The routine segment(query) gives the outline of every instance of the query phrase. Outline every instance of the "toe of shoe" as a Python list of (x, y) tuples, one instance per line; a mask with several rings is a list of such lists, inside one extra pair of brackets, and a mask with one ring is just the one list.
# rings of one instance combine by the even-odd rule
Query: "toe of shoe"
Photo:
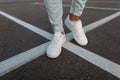
[(81, 41), (81, 45), (84, 46), (86, 46), (88, 43), (87, 39), (86, 41)]
[(84, 39), (78, 38), (76, 39), (75, 39), (78, 44), (82, 46), (86, 46), (88, 44), (88, 40), (86, 38)]
[(60, 55), (61, 51), (59, 50), (60, 51), (54, 50), (47, 50), (47, 52), (46, 52), (48, 57), (51, 58), (56, 58)]

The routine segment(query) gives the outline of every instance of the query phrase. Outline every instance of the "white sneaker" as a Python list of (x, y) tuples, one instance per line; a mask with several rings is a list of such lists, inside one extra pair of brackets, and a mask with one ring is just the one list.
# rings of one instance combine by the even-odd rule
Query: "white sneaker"
[(61, 52), (62, 47), (64, 43), (66, 40), (65, 34), (64, 36), (61, 32), (55, 32), (54, 36), (52, 40), (47, 49), (47, 56), (51, 58), (55, 58), (59, 56)]
[(83, 46), (87, 45), (88, 41), (84, 31), (82, 27), (82, 23), (81, 20), (77, 21), (71, 21), (69, 18), (69, 14), (65, 20), (65, 24), (72, 32), (74, 38), (77, 43)]

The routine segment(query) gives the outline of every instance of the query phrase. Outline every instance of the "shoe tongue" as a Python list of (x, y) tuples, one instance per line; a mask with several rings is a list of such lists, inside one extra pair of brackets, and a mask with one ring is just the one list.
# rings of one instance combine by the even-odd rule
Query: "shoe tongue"
[[(61, 35), (61, 33), (60, 32), (56, 32), (54, 33), (53, 42), (55, 43), (57, 43), (59, 39)], [(57, 42), (56, 42), (56, 41), (57, 41)]]
[(56, 31), (55, 36), (57, 36), (61, 35), (61, 32), (57, 32)]

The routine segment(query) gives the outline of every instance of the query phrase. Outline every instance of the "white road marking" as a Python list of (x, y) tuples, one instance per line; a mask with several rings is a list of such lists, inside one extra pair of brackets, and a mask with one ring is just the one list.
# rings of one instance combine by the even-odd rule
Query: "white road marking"
[[(44, 44), (41, 45), (41, 47), (29, 50), (26, 52), (20, 53), (20, 54), (8, 59), (4, 61), (0, 62), (0, 74), (1, 76), (17, 68), (30, 61), (36, 58), (35, 56), (39, 57), (41, 54), (42, 53), (43, 55), (43, 51), (45, 53), (46, 46), (49, 44), (47, 42), (46, 45)], [(29, 29), (29, 26), (30, 26), (33, 27), (29, 30), (37, 31), (38, 34), (41, 35), (46, 38), (50, 40), (51, 40), (52, 34), (49, 33), (43, 30), (39, 29), (38, 30), (34, 27), (36, 26), (31, 25), (33, 26), (30, 25), (31, 24), (23, 25), (27, 23), (25, 22), (8, 14), (1, 11), (0, 10), (0, 14), (17, 23)], [(100, 20), (101, 25), (102, 24), (104, 24), (108, 21), (109, 21), (108, 19), (112, 20), (113, 19), (119, 16), (120, 14), (120, 12), (118, 12), (105, 18)], [(95, 22), (91, 25), (91, 24), (86, 26), (89, 28), (85, 28), (85, 32), (86, 30), (87, 32), (95, 28), (100, 26), (100, 24), (99, 25), (95, 24), (99, 22), (99, 21)], [(108, 71), (109, 72), (114, 75), (114, 76), (119, 77), (117, 73), (118, 71), (112, 73), (105, 68), (104, 70)], [(71, 40), (72, 39), (71, 34), (70, 32), (68, 35), (67, 33), (67, 39)], [(116, 63), (109, 61), (110, 65), (111, 63), (115, 63), (111, 65), (115, 66), (113, 65)], [(65, 49), (67, 44), (68, 45), (69, 45), (67, 41), (65, 44)], [(28, 55), (25, 57), (23, 57), (23, 55)], [(31, 56), (29, 57), (28, 53), (29, 54), (31, 54)], [(97, 66), (101, 68), (101, 66), (97, 65)], [(44, 34), (42, 33), (40, 32), (44, 32)], [(104, 61), (103, 57), (102, 60)], [(27, 57), (28, 57), (30, 58), (26, 58)], [(22, 54), (22, 58), (21, 56)], [(5, 66), (5, 70), (4, 68)], [(110, 17), (111, 16), (113, 17)], [(106, 22), (103, 22), (104, 21)], [(93, 28), (90, 28), (91, 27)], [(37, 54), (34, 54), (35, 53)]]
[(120, 9), (118, 8), (108, 8), (102, 7), (98, 7), (86, 6), (85, 8), (91, 9), (95, 9), (104, 10), (109, 10), (120, 11)]
[[(2, 11), (0, 11), (0, 14), (3, 15), (3, 16), (8, 18), (13, 21), (26, 28), (44, 37), (48, 39), (51, 39), (52, 35), (49, 33), (48, 33), (45, 31), (37, 27), (35, 27), (35, 26), (28, 23), (19, 19), (8, 14)], [(46, 36), (43, 36), (44, 35)]]
[(87, 32), (96, 28), (99, 26), (100, 26), (114, 19), (119, 16), (120, 16), (120, 11), (116, 13), (104, 18), (99, 20), (95, 22), (90, 24), (84, 28), (85, 30), (85, 32)]
[(72, 52), (79, 56), (87, 61), (88, 61), (93, 64), (102, 69), (110, 73), (119, 78), (120, 78), (120, 65), (113, 62), (98, 55), (94, 53), (80, 47), (67, 41), (66, 42), (63, 46), (63, 47)]
[(28, 62), (33, 61), (31, 60), (35, 59), (40, 56), (44, 54), (47, 47), (49, 43), (48, 41), (47, 43), (45, 43), (41, 45), (36, 47), (24, 52), (17, 55), (8, 59), (1, 62), (0, 63), (0, 76), (2, 76), (15, 69), (27, 63)]
[(97, 3), (110, 4), (119, 4), (120, 2), (116, 1), (117, 2), (113, 1), (115, 2), (108, 1), (110, 2), (106, 1), (86, 1), (89, 3)]
[[(84, 8), (90, 9), (94, 9), (107, 10), (111, 10), (116, 11), (120, 11), (120, 9), (118, 8), (112, 8), (100, 7), (88, 6), (87, 6)], [(33, 4), (42, 5), (46, 5), (43, 3), (35, 2), (37, 3), (31, 3)], [(70, 7), (70, 5), (64, 4), (62, 5), (65, 7)]]

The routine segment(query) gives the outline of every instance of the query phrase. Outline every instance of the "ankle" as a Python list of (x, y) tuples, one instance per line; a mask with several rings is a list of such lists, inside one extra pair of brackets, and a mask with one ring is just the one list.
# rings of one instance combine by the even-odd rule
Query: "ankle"
[(77, 16), (73, 14), (70, 14), (69, 19), (72, 21), (79, 21), (80, 20), (80, 16)]
[(65, 35), (64, 31), (62, 31), (61, 34), (64, 35)]

